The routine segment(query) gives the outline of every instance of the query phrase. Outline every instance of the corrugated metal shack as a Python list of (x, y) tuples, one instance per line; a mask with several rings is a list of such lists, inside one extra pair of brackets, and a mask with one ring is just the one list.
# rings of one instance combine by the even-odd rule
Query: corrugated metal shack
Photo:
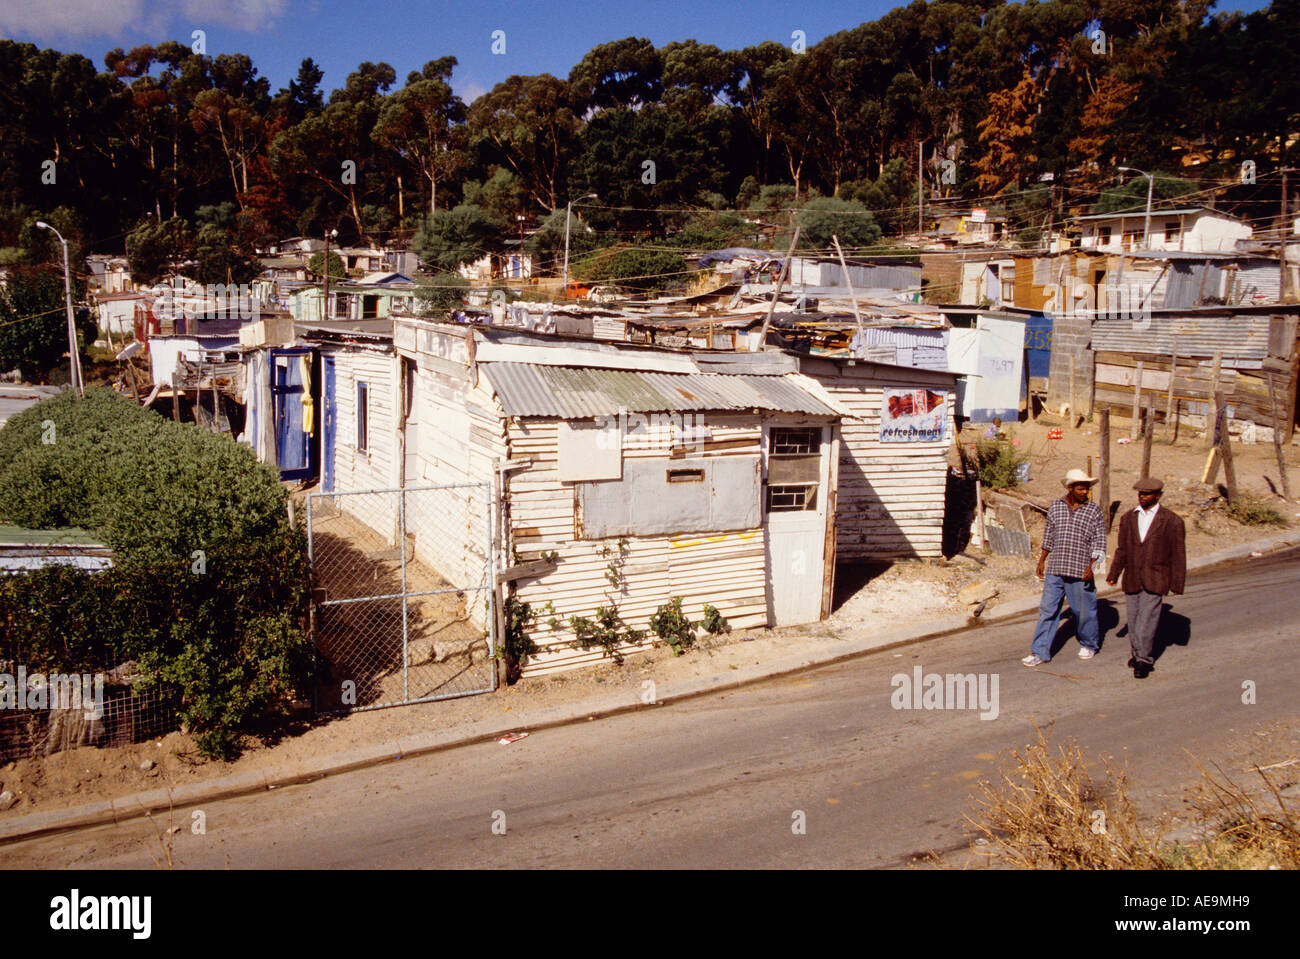
[(495, 477), (500, 463), (499, 577), (540, 616), (532, 638), (542, 649), (525, 667), (525, 676), (599, 662), (604, 651), (576, 647), (570, 616), (597, 618), (599, 608), (615, 609), (627, 627), (643, 629), (658, 607), (681, 596), (685, 613), (698, 621), (705, 603), (714, 605), (736, 628), (814, 621), (829, 613), (833, 571), (833, 522), (840, 411), (814, 382), (800, 375), (794, 359), (780, 354), (729, 355), (720, 365), (707, 357), (487, 327), (466, 327), (399, 318), (394, 337), (418, 397), (414, 443), (423, 481), (460, 482)]
[(1272, 410), (1267, 377), (1272, 374), (1274, 399), (1285, 437), (1291, 437), (1296, 413), (1297, 380), (1300, 376), (1300, 354), (1297, 350), (1298, 307), (1277, 305), (1261, 307), (1225, 307), (1190, 310), (1155, 311), (1142, 321), (1097, 319), (1091, 332), (1095, 363), (1095, 408), (1111, 408), (1113, 413), (1131, 417), (1138, 362), (1142, 363), (1140, 408), (1151, 406), (1162, 420), (1168, 405), (1171, 367), (1178, 362), (1172, 385), (1177, 414), (1196, 425), (1203, 425), (1213, 393), (1213, 357), (1220, 355), (1219, 389), (1225, 392), (1231, 430), (1238, 433), (1248, 422), (1265, 429), (1264, 438), (1271, 437)]

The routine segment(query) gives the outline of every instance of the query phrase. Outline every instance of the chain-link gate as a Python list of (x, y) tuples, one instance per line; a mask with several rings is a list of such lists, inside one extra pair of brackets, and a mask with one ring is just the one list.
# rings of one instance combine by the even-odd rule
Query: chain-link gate
[(312, 636), (318, 654), (326, 661), (314, 688), (317, 712), (345, 711), (429, 701), (488, 692), (496, 687), (495, 656), (497, 645), (492, 579), (492, 508), (490, 483), (467, 483), (339, 493), (312, 493), (307, 496), (308, 546), (316, 585), (312, 606)]

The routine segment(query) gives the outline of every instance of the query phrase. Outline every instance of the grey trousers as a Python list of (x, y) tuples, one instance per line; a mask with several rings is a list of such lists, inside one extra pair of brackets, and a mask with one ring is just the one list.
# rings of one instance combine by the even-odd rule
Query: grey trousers
[(1148, 666), (1153, 664), (1152, 654), (1155, 635), (1163, 604), (1163, 596), (1143, 590), (1134, 594), (1126, 594), (1128, 630), (1133, 659)]

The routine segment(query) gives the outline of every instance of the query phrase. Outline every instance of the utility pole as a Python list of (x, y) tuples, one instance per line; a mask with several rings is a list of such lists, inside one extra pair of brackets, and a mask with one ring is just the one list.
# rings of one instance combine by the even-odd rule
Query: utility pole
[(918, 234), (923, 233), (923, 190), (924, 184), (923, 161), (923, 145), (925, 141), (921, 140), (918, 144)]
[(1134, 172), (1144, 176), (1148, 179), (1148, 190), (1145, 214), (1143, 245), (1144, 249), (1150, 249), (1150, 223), (1152, 208), (1154, 179), (1153, 175), (1137, 169), (1125, 166), (1120, 166), (1116, 169), (1130, 172)]
[(1046, 249), (1049, 254), (1052, 250), (1052, 237), (1054, 222), (1055, 192), (1055, 182), (1050, 188), (1049, 211), (1049, 217), (1046, 238)]
[(1279, 291), (1278, 300), (1280, 304), (1286, 301), (1288, 278), (1287, 253), (1287, 240), (1289, 232), (1289, 226), (1287, 222), (1288, 212), (1287, 179), (1288, 168), (1281, 168), (1281, 223)]
[(568, 270), (571, 212), (573, 203), (589, 199), (597, 198), (596, 194), (592, 193), (576, 199), (571, 199), (566, 206), (565, 234), (564, 239), (563, 275), (562, 298), (567, 301), (568, 295)]

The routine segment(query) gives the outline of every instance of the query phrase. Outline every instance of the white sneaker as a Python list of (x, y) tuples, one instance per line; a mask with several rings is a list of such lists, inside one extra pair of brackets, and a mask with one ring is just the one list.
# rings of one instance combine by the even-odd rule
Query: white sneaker
[(1031, 654), (1021, 659), (1022, 664), (1027, 667), (1035, 667), (1044, 664), (1049, 661), (1044, 660), (1033, 654)]
[(1086, 647), (1081, 647), (1078, 653), (1078, 657), (1082, 660), (1088, 660), (1094, 657), (1097, 651)]

